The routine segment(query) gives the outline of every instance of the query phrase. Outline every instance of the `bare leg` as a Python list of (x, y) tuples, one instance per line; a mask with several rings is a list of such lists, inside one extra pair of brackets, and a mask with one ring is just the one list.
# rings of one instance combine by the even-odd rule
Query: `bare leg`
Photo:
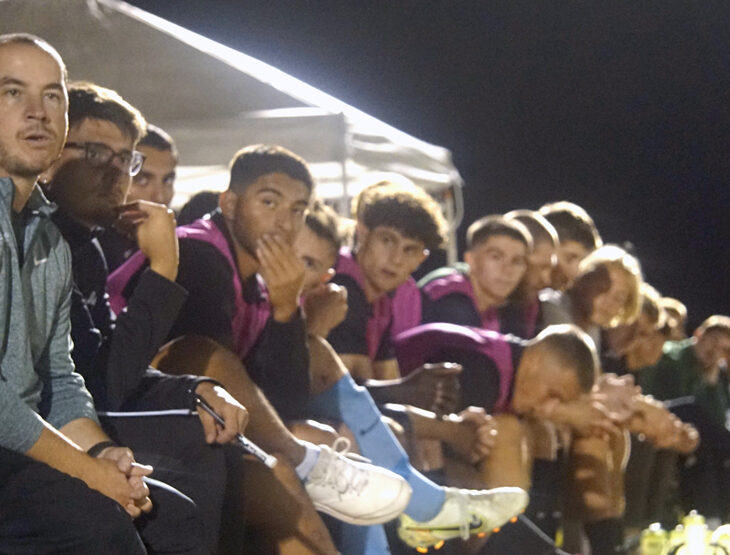
[(325, 391), (333, 386), (344, 376), (349, 373), (341, 359), (323, 339), (315, 336), (308, 336), (308, 344), (310, 356), (310, 370), (311, 378), (310, 391), (312, 395), (316, 395)]
[(568, 507), (573, 515), (580, 515), (581, 519), (588, 522), (621, 517), (624, 511), (623, 478), (627, 448), (626, 438), (622, 433), (605, 438), (592, 436), (590, 437), (574, 438), (570, 453)]
[[(289, 431), (259, 389), (250, 379), (238, 357), (215, 342), (204, 337), (190, 336), (174, 341), (162, 348), (152, 365), (168, 373), (182, 373), (203, 375), (216, 379), (248, 409), (250, 418), (246, 434), (264, 449), (276, 455), (281, 460), (273, 472), (259, 463), (247, 464), (244, 474), (247, 524), (260, 527), (267, 538), (278, 543), (281, 554), (328, 554), (337, 552), (325, 527), (293, 469), (303, 459), (305, 448)], [(261, 519), (252, 519), (256, 515)]]
[(332, 445), (339, 436), (332, 426), (309, 420), (295, 421), (289, 422), (288, 427), (292, 434), (299, 439), (318, 445), (321, 444)]
[(282, 555), (326, 555), (338, 553), (323, 523), (311, 504), (291, 466), (283, 462), (275, 467), (273, 473), (260, 464), (252, 462), (246, 465), (244, 475), (244, 513), (246, 517), (246, 524), (252, 531), (277, 547), (276, 552)]
[(529, 448), (528, 433), (522, 422), (516, 416), (505, 414), (494, 416), (498, 432), (495, 439), (495, 444), (490, 453), (478, 466), (483, 480), (487, 487), (514, 486), (529, 490), (532, 461)]

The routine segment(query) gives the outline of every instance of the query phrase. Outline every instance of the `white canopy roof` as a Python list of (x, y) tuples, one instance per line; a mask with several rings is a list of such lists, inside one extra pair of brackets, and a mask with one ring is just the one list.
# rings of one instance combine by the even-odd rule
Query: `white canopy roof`
[(225, 184), (225, 165), (237, 149), (251, 143), (279, 143), (304, 157), (311, 164), (321, 195), (331, 199), (356, 192), (358, 179), (369, 172), (400, 172), (436, 195), (462, 183), (447, 149), (435, 146), (408, 135), (260, 61), (118, 0), (0, 0), (0, 32), (28, 32), (42, 36), (58, 49), (67, 64), (71, 78), (89, 80), (114, 89), (143, 111), (148, 120), (168, 130), (179, 146), (181, 166), (177, 187), (185, 197), (196, 190), (222, 188)]

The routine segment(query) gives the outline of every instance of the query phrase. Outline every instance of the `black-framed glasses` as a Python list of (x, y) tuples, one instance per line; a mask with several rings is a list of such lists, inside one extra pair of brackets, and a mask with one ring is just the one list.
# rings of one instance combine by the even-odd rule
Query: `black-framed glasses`
[(102, 167), (111, 163), (114, 158), (118, 159), (124, 169), (126, 168), (130, 176), (134, 177), (140, 172), (145, 158), (141, 152), (134, 150), (133, 151), (123, 150), (116, 152), (104, 143), (92, 142), (77, 143), (75, 142), (67, 142), (64, 148), (72, 148), (84, 151), (84, 158), (87, 163), (93, 167)]

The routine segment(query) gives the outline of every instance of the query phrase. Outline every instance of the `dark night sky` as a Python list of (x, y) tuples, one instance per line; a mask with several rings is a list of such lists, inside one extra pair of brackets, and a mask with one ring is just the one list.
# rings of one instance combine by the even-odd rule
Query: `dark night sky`
[(508, 2), (396, 0), (350, 2), (150, 0), (135, 0), (131, 3), (271, 64), (415, 136), (450, 149), (466, 183), (467, 223), (484, 214), (519, 208), (536, 208), (547, 201), (567, 199), (584, 206), (593, 216), (606, 242), (633, 242), (648, 280), (663, 293), (686, 301), (694, 326), (711, 313), (730, 313), (730, 223), (730, 3), (723, 1), (683, 2), (672, 0), (654, 3), (569, 1), (543, 2), (516, 0)]

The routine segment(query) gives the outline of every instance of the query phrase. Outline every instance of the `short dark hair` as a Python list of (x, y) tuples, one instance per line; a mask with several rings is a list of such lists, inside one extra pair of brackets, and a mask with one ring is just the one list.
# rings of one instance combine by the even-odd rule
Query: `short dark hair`
[(508, 220), (516, 220), (523, 224), (528, 229), (533, 241), (533, 249), (537, 243), (547, 242), (553, 247), (557, 247), (559, 243), (558, 235), (553, 225), (538, 212), (526, 209), (520, 209), (511, 211), (503, 216)]
[(296, 154), (281, 146), (257, 144), (244, 147), (235, 154), (230, 163), (230, 176), (229, 189), (235, 193), (240, 194), (250, 185), (262, 176), (274, 173), (283, 173), (293, 179), (303, 182), (310, 192), (313, 188), (313, 179), (305, 161)]
[(723, 315), (714, 315), (709, 317), (701, 324), (697, 330), (699, 335), (703, 336), (709, 333), (723, 333), (730, 336), (730, 317)]
[(603, 243), (593, 220), (583, 208), (573, 203), (566, 201), (561, 201), (543, 205), (538, 212), (547, 219), (554, 227), (561, 242), (574, 241), (585, 247), (590, 252), (600, 247)]
[(144, 136), (140, 140), (137, 146), (146, 146), (161, 151), (169, 151), (176, 161), (178, 158), (178, 152), (173, 138), (165, 131), (159, 127), (148, 123), (146, 129)]
[(334, 210), (316, 198), (308, 209), (305, 219), (305, 223), (308, 228), (319, 237), (329, 242), (336, 253), (338, 252), (342, 244), (342, 238), (339, 226), (339, 217)]
[(66, 66), (62, 58), (57, 50), (45, 40), (35, 35), (28, 33), (9, 33), (0, 35), (0, 47), (7, 45), (17, 44), (34, 46), (46, 52), (54, 58), (60, 65), (64, 79), (67, 80), (68, 75)]
[(541, 349), (548, 349), (550, 353), (558, 359), (564, 368), (572, 370), (577, 376), (581, 389), (585, 392), (589, 392), (592, 388), (599, 373), (599, 363), (594, 342), (588, 335), (577, 326), (572, 324), (550, 325), (528, 343), (528, 348), (533, 347)]
[(524, 243), (528, 251), (531, 251), (533, 247), (533, 240), (528, 229), (520, 222), (514, 219), (508, 219), (501, 215), (488, 215), (472, 223), (467, 230), (466, 239), (467, 251), (481, 244), (493, 236), (507, 236), (513, 239)]
[(432, 250), (440, 247), (446, 240), (447, 226), (440, 207), (432, 197), (422, 188), (404, 179), (378, 181), (364, 188), (352, 203), (356, 212), (354, 216), (370, 230), (383, 226), (395, 228), (406, 237), (423, 242), (425, 248)]
[(115, 91), (89, 82), (80, 81), (69, 84), (69, 126), (72, 128), (89, 118), (107, 121), (115, 125), (136, 144), (143, 134), (147, 124), (140, 111), (125, 100)]
[(212, 191), (200, 191), (189, 198), (187, 202), (182, 207), (177, 217), (177, 223), (179, 226), (191, 224), (196, 220), (203, 217), (217, 209), (219, 204), (219, 199), (220, 193)]

